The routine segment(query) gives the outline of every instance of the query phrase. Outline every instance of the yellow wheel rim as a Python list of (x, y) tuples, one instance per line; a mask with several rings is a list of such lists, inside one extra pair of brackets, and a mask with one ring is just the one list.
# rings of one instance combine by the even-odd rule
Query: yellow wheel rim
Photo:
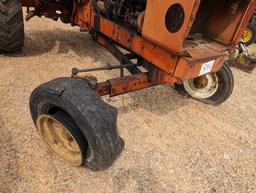
[(251, 29), (250, 28), (246, 28), (245, 33), (244, 31), (243, 39), (245, 43), (249, 42), (252, 38), (253, 37), (253, 33)]
[(42, 138), (53, 152), (55, 153), (70, 164), (74, 166), (80, 166), (82, 163), (82, 152), (76, 140), (75, 139), (65, 126), (58, 121), (54, 118), (48, 115), (40, 115), (37, 119), (36, 125), (39, 132)]

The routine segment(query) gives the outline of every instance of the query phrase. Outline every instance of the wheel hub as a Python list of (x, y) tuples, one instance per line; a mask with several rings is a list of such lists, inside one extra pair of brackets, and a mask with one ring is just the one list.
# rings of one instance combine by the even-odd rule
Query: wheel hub
[(68, 130), (66, 127), (53, 117), (49, 115), (40, 115), (37, 119), (37, 128), (41, 136), (50, 148), (50, 149), (69, 163), (74, 166), (80, 166), (82, 163), (82, 152), (77, 142), (70, 132)]
[(251, 39), (253, 35), (253, 33), (251, 29), (249, 28), (248, 27), (244, 33), (243, 38), (243, 39), (245, 43), (249, 42)]
[(208, 84), (208, 80), (206, 76), (202, 76), (194, 79), (194, 84), (196, 88), (200, 89), (201, 87), (201, 89), (205, 88)]
[(200, 99), (204, 99), (208, 98), (212, 96), (216, 93), (217, 90), (219, 85), (218, 80), (216, 73), (211, 73), (213, 74), (208, 74), (204, 76), (189, 80), (187, 80), (183, 82), (184, 88), (187, 92), (190, 95), (194, 98)]

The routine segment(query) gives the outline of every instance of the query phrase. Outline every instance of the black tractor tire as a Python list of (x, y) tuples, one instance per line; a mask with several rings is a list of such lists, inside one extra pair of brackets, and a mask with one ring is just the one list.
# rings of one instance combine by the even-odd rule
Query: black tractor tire
[(252, 35), (252, 36), (250, 40), (246, 42), (245, 43), (246, 46), (248, 46), (254, 43), (256, 43), (256, 25), (252, 23), (249, 23), (247, 27), (250, 31), (251, 29)]
[(121, 152), (124, 146), (124, 140), (118, 135), (116, 121), (117, 123), (117, 110), (103, 101), (89, 85), (86, 80), (82, 80), (70, 78), (58, 78), (40, 86), (33, 91), (30, 98), (30, 109), (32, 118), (35, 124), (39, 116), (43, 114), (54, 115), (56, 112), (61, 111), (66, 112), (78, 127), (83, 135), (79, 137), (84, 141), (82, 145), (84, 147), (88, 147), (83, 156), (83, 164), (94, 170), (102, 170), (108, 167), (117, 157)]
[(24, 24), (23, 19), (22, 8), (19, 0), (0, 0), (0, 53), (15, 53), (13, 52), (21, 51), (24, 45)]
[(183, 84), (175, 84), (175, 90), (179, 92), (179, 93), (183, 95), (194, 99), (206, 104), (211, 104), (209, 105), (217, 106), (223, 103), (230, 97), (233, 92), (234, 84), (234, 78), (231, 70), (229, 66), (225, 63), (221, 69), (221, 70), (216, 73), (216, 74), (218, 78), (218, 85), (219, 85), (214, 95), (208, 98), (199, 99), (197, 98), (193, 98), (185, 89)]

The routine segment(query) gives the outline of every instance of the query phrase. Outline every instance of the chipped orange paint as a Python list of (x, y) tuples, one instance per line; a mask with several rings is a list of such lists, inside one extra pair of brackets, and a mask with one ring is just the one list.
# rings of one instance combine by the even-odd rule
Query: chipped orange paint
[[(126, 78), (110, 80), (101, 84), (97, 91), (103, 94), (109, 92), (111, 96), (136, 90), (156, 84), (173, 83), (180, 83), (181, 81), (198, 77), (203, 64), (209, 62), (213, 64), (211, 72), (217, 72), (222, 67), (228, 52), (233, 49), (238, 42), (252, 14), (256, 7), (256, 0), (242, 0), (238, 5), (236, 0), (231, 6), (231, 10), (227, 10), (224, 0), (214, 0), (215, 5), (211, 10), (209, 19), (202, 33), (202, 37), (195, 39), (190, 42), (187, 38), (195, 20), (198, 11), (200, 7), (200, 0), (161, 0), (161, 2), (154, 0), (147, 0), (147, 7), (145, 11), (144, 22), (140, 26), (142, 33), (137, 33), (113, 22), (101, 15), (95, 13), (91, 0), (82, 0), (80, 4), (73, 2), (72, 24), (80, 26), (81, 30), (90, 32), (94, 38), (104, 45), (104, 40), (96, 36), (103, 36), (129, 51), (136, 53), (154, 66), (152, 75), (146, 74), (133, 75)], [(176, 33), (171, 33), (167, 29), (166, 24), (164, 21), (166, 13), (172, 4), (180, 4), (184, 9), (184, 21), (182, 26)], [(21, 0), (23, 6), (36, 6), (37, 0)], [(141, 81), (146, 84), (136, 84)]]
[[(195, 19), (198, 8), (199, 8), (200, 0), (165, 0), (160, 2), (153, 0), (148, 0), (146, 10), (144, 22), (142, 32), (142, 36), (154, 43), (174, 53), (178, 52), (182, 52), (183, 43), (189, 32)], [(181, 4), (185, 10), (185, 16), (183, 24), (181, 28), (178, 32), (174, 33), (169, 32), (166, 27), (165, 20), (166, 14), (170, 6), (176, 4)]]

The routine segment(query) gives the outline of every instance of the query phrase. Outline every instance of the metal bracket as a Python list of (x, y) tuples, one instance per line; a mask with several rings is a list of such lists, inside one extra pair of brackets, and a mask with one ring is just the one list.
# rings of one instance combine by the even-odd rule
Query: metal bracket
[(131, 64), (117, 65), (111, 66), (109, 63), (108, 65), (104, 67), (92, 68), (84, 69), (72, 68), (72, 76), (74, 75), (78, 75), (76, 74), (86, 72), (99, 71), (108, 70), (119, 69), (133, 67), (140, 66), (137, 64)]

